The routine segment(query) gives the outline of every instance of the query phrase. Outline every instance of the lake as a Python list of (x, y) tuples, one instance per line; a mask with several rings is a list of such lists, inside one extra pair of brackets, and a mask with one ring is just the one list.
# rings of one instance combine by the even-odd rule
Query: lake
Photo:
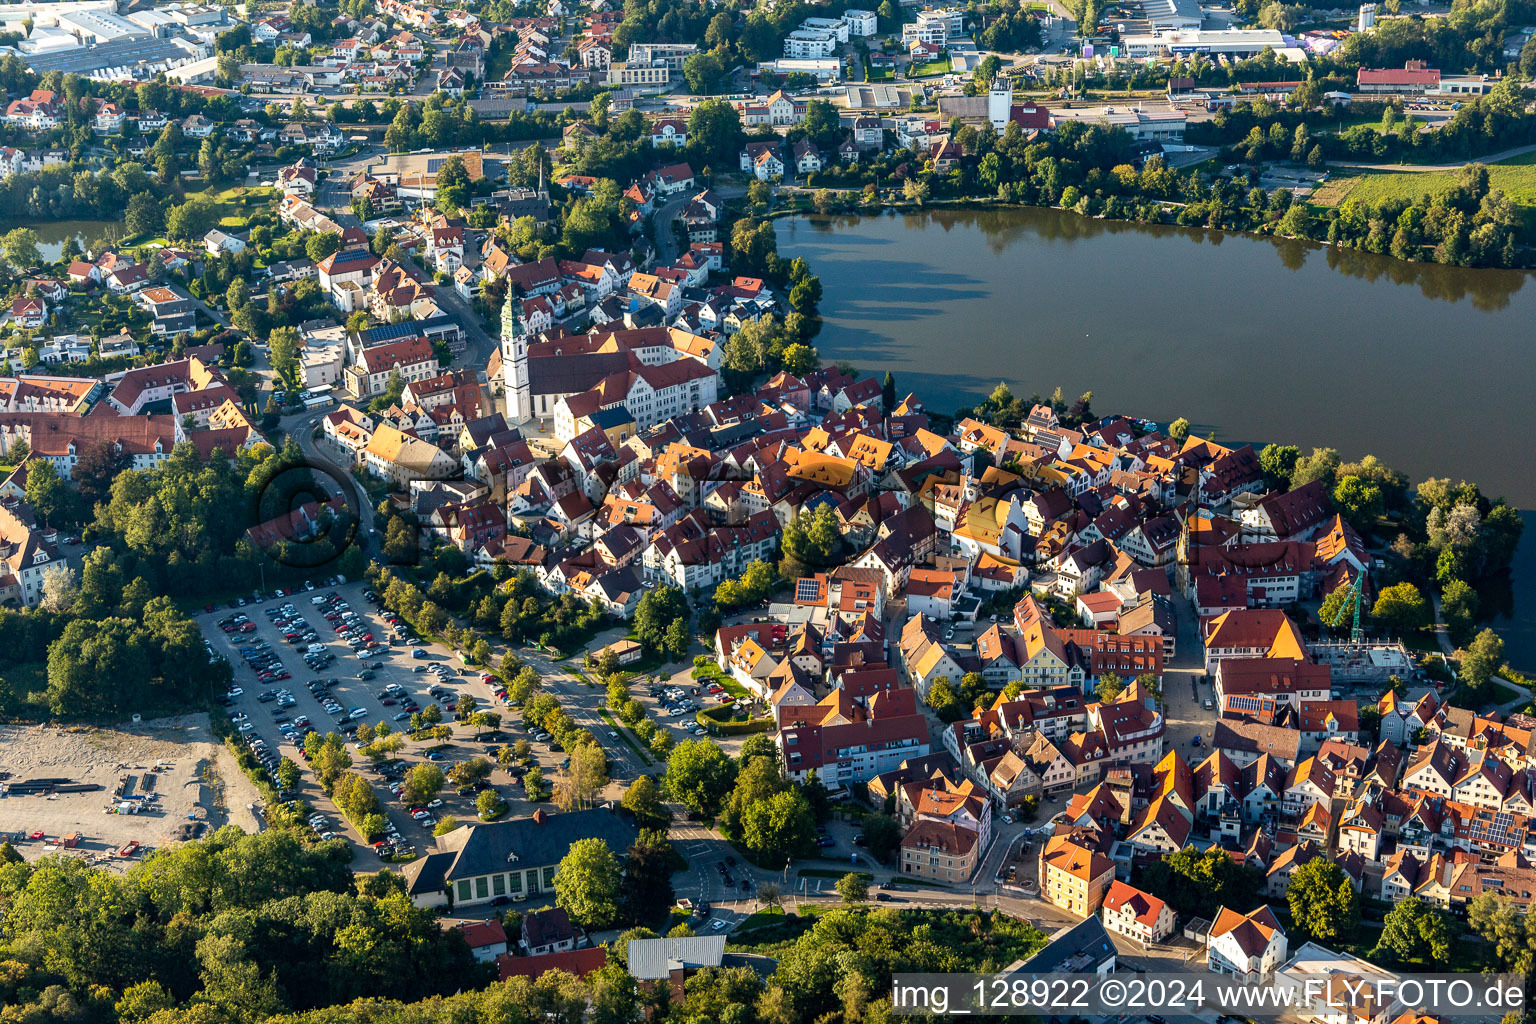
[[(1338, 448), (1346, 461), (1371, 452), (1417, 481), (1431, 475), (1469, 479), (1527, 511), (1527, 537), (1514, 566), (1515, 615), (1496, 621), (1517, 667), (1536, 663), (1536, 480), (1526, 456), (1536, 425), (1530, 390), (1536, 382), (1536, 283), (1529, 272), (1448, 268), (1244, 235), (1086, 219), (1063, 211), (1013, 208), (838, 217), (793, 217), (776, 222), (780, 253), (805, 257), (824, 285), (823, 328), (814, 342), (825, 360), (847, 360), (868, 373), (895, 372), (899, 392), (914, 391), (935, 409), (948, 410), (980, 400), (1002, 379), (1022, 398), (1062, 386), (1069, 400), (1091, 389), (1094, 409), (1167, 422), (1187, 416), (1196, 432), (1229, 444), (1277, 442)], [(1507, 606), (1510, 595), (1487, 596)]]
[(87, 220), (66, 220), (61, 221), (42, 221), (30, 223), (7, 223), (0, 226), (0, 233), (15, 227), (31, 227), (38, 235), (41, 254), (45, 262), (57, 261), (61, 256), (65, 241), (73, 237), (82, 249), (88, 248), (92, 242), (102, 238), (119, 239), (125, 235), (123, 221)]

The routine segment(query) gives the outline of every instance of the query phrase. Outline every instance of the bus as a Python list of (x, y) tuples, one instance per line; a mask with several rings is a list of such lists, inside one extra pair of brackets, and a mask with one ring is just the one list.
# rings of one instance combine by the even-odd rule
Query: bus
[(303, 405), (306, 410), (312, 410), (332, 404), (334, 400), (333, 388), (327, 384), (305, 391), (302, 398)]

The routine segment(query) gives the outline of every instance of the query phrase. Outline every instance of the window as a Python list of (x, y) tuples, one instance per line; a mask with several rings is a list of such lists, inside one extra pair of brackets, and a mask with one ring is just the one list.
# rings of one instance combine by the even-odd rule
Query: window
[(512, 872), (507, 876), (509, 893), (518, 894), (523, 891), (523, 877), (521, 872)]
[(477, 899), (484, 899), (489, 896), (488, 885), (488, 880), (484, 875), (475, 879), (475, 894)]
[(543, 868), (543, 888), (547, 891), (553, 887), (556, 868), (555, 866), (547, 866)]
[(505, 894), (506, 890), (506, 876), (500, 874), (494, 875), (492, 881), (493, 893), (499, 896)]
[(471, 897), (471, 892), (469, 880), (461, 880), (457, 883), (458, 887), (458, 900), (463, 901), (468, 901)]

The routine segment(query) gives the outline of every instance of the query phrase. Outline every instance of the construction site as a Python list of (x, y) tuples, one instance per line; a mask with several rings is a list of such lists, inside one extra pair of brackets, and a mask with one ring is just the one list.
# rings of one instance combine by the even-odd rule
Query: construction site
[(0, 836), (28, 860), (52, 854), (79, 857), (95, 864), (125, 866), (163, 845), (199, 838), (231, 822), (253, 833), (260, 826), (252, 806), (259, 801), (255, 788), (239, 771), (232, 755), (211, 735), (207, 716), (199, 714), (132, 724), (116, 729), (81, 726), (0, 726)]

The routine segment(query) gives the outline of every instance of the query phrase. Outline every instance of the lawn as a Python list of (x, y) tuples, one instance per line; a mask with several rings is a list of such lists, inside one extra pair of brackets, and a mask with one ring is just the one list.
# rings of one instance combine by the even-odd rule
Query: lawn
[(200, 194), (215, 203), (219, 219), (217, 224), (222, 228), (246, 228), (251, 213), (264, 208), (278, 193), (275, 188), (237, 186), (221, 190), (208, 189)]
[[(1312, 195), (1312, 203), (1322, 206), (1335, 206), (1347, 199), (1375, 202), (1391, 198), (1416, 199), (1427, 194), (1434, 195), (1448, 190), (1459, 181), (1459, 173), (1454, 171), (1408, 171), (1396, 172), (1357, 170), (1335, 175)], [(1536, 207), (1536, 154), (1529, 154), (1489, 166), (1491, 187), (1503, 190), (1517, 205)]]
[(921, 64), (914, 62), (908, 70), (908, 78), (914, 78), (927, 77), (948, 74), (953, 70), (952, 62), (950, 56), (946, 55), (937, 60), (925, 62)]

